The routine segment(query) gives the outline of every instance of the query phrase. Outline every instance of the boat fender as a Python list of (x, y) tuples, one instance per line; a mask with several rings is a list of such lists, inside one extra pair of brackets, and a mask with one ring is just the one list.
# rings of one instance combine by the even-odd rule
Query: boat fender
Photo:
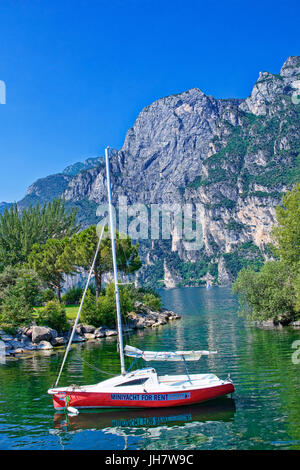
[(78, 415), (79, 413), (78, 409), (77, 409), (74, 407), (69, 406), (68, 408), (67, 406), (67, 410), (68, 414), (73, 415)]

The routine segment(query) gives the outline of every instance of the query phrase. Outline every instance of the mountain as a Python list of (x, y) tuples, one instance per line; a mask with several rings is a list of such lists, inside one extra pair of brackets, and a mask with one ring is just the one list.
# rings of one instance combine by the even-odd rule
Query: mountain
[(11, 203), (4, 202), (0, 202), (0, 214), (3, 214), (5, 210), (5, 209), (9, 209), (9, 208), (11, 205)]
[[(287, 58), (278, 75), (261, 71), (249, 97), (245, 99), (217, 99), (206, 95), (198, 88), (160, 99), (142, 110), (132, 128), (128, 130), (123, 147), (119, 151), (114, 150), (111, 157), (113, 198), (116, 205), (119, 195), (127, 196), (128, 204), (139, 203), (150, 204), (190, 204), (200, 212), (203, 236), (203, 248), (187, 251), (172, 222), (170, 240), (140, 240), (140, 249), (145, 265), (138, 274), (139, 281), (149, 285), (156, 285), (160, 282), (169, 287), (177, 285), (198, 285), (210, 278), (222, 284), (230, 283), (240, 268), (247, 265), (259, 266), (268, 255), (268, 244), (270, 240), (270, 228), (275, 222), (275, 206), (279, 204), (283, 193), (292, 188), (300, 178), (300, 57)], [(97, 205), (106, 202), (106, 183), (104, 160), (96, 158), (94, 164), (73, 165), (60, 174), (38, 180), (28, 190), (24, 199), (19, 203), (21, 207), (38, 200), (45, 201), (60, 195), (66, 199), (69, 205), (80, 207), (79, 215), (84, 225), (97, 221), (95, 213)]]

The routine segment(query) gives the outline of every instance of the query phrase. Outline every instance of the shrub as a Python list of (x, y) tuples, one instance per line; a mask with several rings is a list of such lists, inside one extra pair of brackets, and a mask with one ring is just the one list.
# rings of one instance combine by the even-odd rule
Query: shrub
[(0, 275), (0, 318), (2, 323), (15, 327), (24, 324), (28, 324), (32, 319), (32, 315), (33, 307), (38, 303), (40, 291), (40, 282), (38, 277), (35, 272), (28, 269), (22, 268), (7, 267)]
[(44, 308), (40, 311), (38, 322), (40, 325), (44, 325), (54, 329), (58, 331), (66, 331), (69, 327), (68, 323), (64, 304), (60, 304), (58, 300), (56, 299), (47, 302)]
[(62, 301), (67, 305), (71, 305), (78, 304), (80, 303), (83, 292), (83, 289), (79, 287), (74, 287), (72, 288), (62, 295)]
[(142, 300), (143, 303), (148, 306), (153, 310), (158, 311), (160, 311), (162, 306), (161, 300), (158, 296), (154, 295), (151, 293), (147, 293), (143, 295)]
[(27, 303), (25, 298), (18, 293), (15, 288), (11, 288), (7, 293), (1, 304), (1, 316), (0, 314), (1, 323), (3, 323), (10, 327), (15, 327), (19, 326), (23, 324), (29, 324), (32, 319), (32, 310), (31, 306)]
[(47, 302), (55, 299), (56, 297), (56, 296), (55, 292), (51, 289), (45, 289), (41, 294), (41, 301), (43, 304)]
[[(116, 325), (116, 304), (114, 284), (111, 283), (107, 286), (98, 299), (97, 303), (97, 307), (98, 317), (101, 325), (106, 325), (112, 327)], [(134, 300), (131, 292), (131, 288), (126, 287), (122, 287), (119, 289), (120, 299), (120, 303), (121, 313), (123, 320), (127, 313), (133, 309), (133, 302)]]
[(294, 274), (289, 266), (279, 261), (270, 261), (265, 263), (258, 273), (248, 268), (241, 270), (233, 286), (233, 292), (239, 295), (240, 309), (239, 313), (253, 320), (266, 320), (271, 319), (278, 321), (284, 319), (287, 323), (296, 317), (296, 311), (295, 306), (296, 300), (295, 289), (291, 281)]
[(98, 326), (100, 325), (99, 320), (99, 318), (97, 310), (96, 299), (95, 294), (91, 291), (90, 287), (87, 291), (82, 308), (81, 315), (83, 322), (90, 324), (94, 326)]

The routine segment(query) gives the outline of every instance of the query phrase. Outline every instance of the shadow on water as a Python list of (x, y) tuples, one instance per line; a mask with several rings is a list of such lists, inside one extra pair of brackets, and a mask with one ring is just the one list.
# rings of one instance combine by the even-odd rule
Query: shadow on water
[[(214, 426), (222, 427), (233, 420), (236, 409), (234, 399), (223, 397), (201, 405), (194, 405), (186, 407), (179, 407), (159, 409), (119, 410), (86, 411), (74, 416), (59, 412), (54, 414), (54, 429), (50, 432), (56, 435), (62, 449), (68, 448), (69, 442), (74, 439), (74, 434), (85, 435), (87, 431), (94, 434), (95, 449), (100, 444), (102, 448), (127, 449), (178, 449), (199, 448), (213, 440), (210, 429)], [(109, 440), (113, 443), (100, 443), (102, 439), (105, 434), (105, 442)], [(201, 428), (208, 423), (210, 428), (205, 430)]]
[(126, 428), (151, 427), (155, 427), (163, 425), (176, 425), (180, 426), (182, 423), (198, 421), (204, 422), (209, 421), (228, 421), (232, 420), (236, 409), (234, 399), (230, 398), (221, 398), (202, 405), (194, 405), (187, 407), (179, 407), (135, 410), (131, 409), (121, 410), (122, 409), (106, 411), (85, 411), (75, 416), (69, 415), (63, 412), (56, 412), (54, 416), (54, 428), (71, 431), (80, 431), (80, 430), (112, 428), (119, 427), (126, 431)]

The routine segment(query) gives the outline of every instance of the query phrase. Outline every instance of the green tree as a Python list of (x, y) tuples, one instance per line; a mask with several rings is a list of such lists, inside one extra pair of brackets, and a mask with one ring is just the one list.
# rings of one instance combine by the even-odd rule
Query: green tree
[(300, 184), (297, 184), (295, 188), (284, 196), (282, 200), (282, 206), (276, 208), (276, 213), (278, 224), (273, 228), (272, 232), (274, 237), (275, 245), (273, 249), (279, 259), (277, 261), (267, 262), (257, 273), (250, 269), (244, 269), (240, 271), (233, 286), (233, 291), (239, 295), (239, 299), (241, 306), (241, 313), (253, 319), (263, 320), (271, 318), (285, 324), (296, 318), (300, 309)]
[[(115, 288), (113, 283), (109, 283), (99, 297), (97, 301), (97, 317), (100, 325), (106, 325), (112, 327), (116, 325), (116, 307)], [(130, 293), (129, 289), (126, 288), (126, 286), (121, 286), (119, 290), (120, 296), (120, 307), (123, 321), (124, 321), (127, 313), (133, 309), (133, 302)]]
[(2, 324), (6, 324), (14, 327), (26, 323), (30, 323), (32, 317), (33, 307), (36, 306), (40, 298), (41, 282), (37, 275), (34, 271), (24, 268), (18, 268), (8, 266), (0, 275), (0, 319)]
[(66, 311), (65, 309), (65, 305), (60, 303), (57, 299), (48, 301), (41, 311), (39, 315), (39, 319), (38, 321), (40, 325), (45, 325), (58, 331), (64, 331), (68, 330), (69, 326), (70, 326), (67, 321)]
[(281, 206), (276, 207), (276, 215), (278, 226), (273, 227), (273, 233), (276, 243), (277, 253), (280, 259), (294, 266), (298, 269), (300, 258), (300, 184), (299, 182), (292, 191), (287, 192), (283, 197)]
[(241, 315), (246, 316), (250, 319), (262, 321), (272, 318), (275, 322), (288, 323), (296, 317), (296, 311), (295, 307), (296, 299), (296, 293), (294, 285), (293, 271), (289, 268), (287, 264), (277, 261), (268, 261), (258, 273), (249, 268), (241, 270), (233, 286), (233, 292), (239, 295), (240, 309), (239, 311)]
[(17, 203), (5, 210), (3, 215), (0, 215), (0, 268), (2, 269), (9, 265), (24, 264), (32, 248), (35, 243), (44, 244), (48, 239), (53, 238), (60, 239), (69, 236), (78, 231), (79, 227), (75, 223), (77, 209), (66, 210), (64, 200), (59, 198), (51, 202), (46, 203), (41, 207), (38, 203), (34, 206), (31, 206), (27, 209), (19, 210)]
[(69, 249), (70, 245), (70, 239), (66, 237), (60, 240), (56, 239), (49, 239), (44, 245), (34, 244), (32, 250), (28, 258), (28, 263), (37, 273), (46, 286), (56, 291), (59, 302), (61, 301), (61, 295), (62, 287), (65, 275), (71, 275), (77, 272), (74, 257)]
[(99, 318), (97, 310), (96, 299), (95, 295), (94, 295), (90, 289), (88, 289), (85, 298), (84, 302), (82, 307), (81, 316), (83, 322), (94, 326), (99, 326)]
[[(89, 270), (95, 254), (99, 239), (95, 225), (93, 225), (73, 236), (70, 249), (74, 254), (77, 266)], [(121, 271), (127, 274), (131, 274), (141, 267), (141, 262), (138, 253), (138, 245), (133, 245), (131, 241), (130, 237), (120, 237), (119, 233), (116, 233), (116, 248), (118, 268)], [(99, 298), (102, 286), (102, 276), (104, 273), (111, 272), (113, 268), (112, 261), (111, 241), (109, 237), (103, 237), (101, 242), (99, 251), (94, 268), (94, 273), (96, 289), (96, 297)]]

